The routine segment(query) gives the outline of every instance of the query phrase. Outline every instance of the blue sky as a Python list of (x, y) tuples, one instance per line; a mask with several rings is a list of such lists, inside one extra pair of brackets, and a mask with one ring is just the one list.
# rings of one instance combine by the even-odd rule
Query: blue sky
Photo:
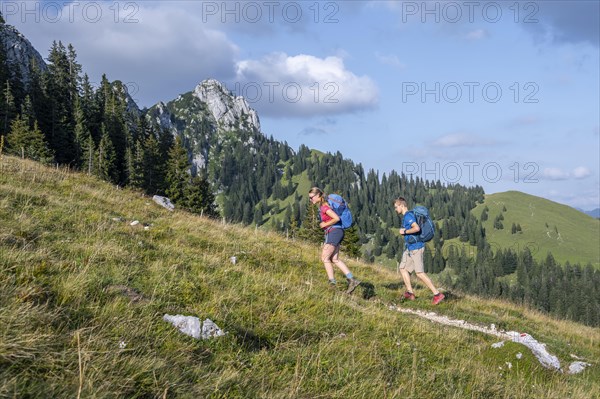
[(588, 210), (600, 207), (600, 122), (599, 1), (288, 1), (132, 1), (42, 2), (0, 1), (6, 22), (19, 28), (45, 58), (54, 39), (75, 45), (80, 63), (95, 83), (104, 72), (110, 80), (123, 80), (140, 107), (174, 99), (208, 77), (220, 80), (235, 94), (245, 96), (259, 115), (263, 132), (296, 148), (303, 144), (322, 151), (336, 152), (382, 174), (394, 170), (445, 183), (480, 184), (487, 193), (517, 190)]

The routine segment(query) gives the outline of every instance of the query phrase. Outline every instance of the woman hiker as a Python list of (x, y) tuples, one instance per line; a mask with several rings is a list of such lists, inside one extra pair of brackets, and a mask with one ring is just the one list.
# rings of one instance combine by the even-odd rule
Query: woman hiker
[(339, 259), (339, 253), (340, 245), (344, 237), (344, 230), (341, 226), (340, 218), (334, 210), (328, 204), (327, 199), (322, 190), (317, 187), (313, 187), (309, 192), (309, 199), (312, 204), (318, 204), (320, 217), (321, 221), (319, 226), (324, 229), (325, 235), (325, 242), (322, 251), (321, 258), (324, 264), (331, 287), (335, 287), (336, 283), (333, 266), (335, 264), (344, 274), (348, 282), (346, 293), (350, 295), (361, 282), (355, 278), (344, 262)]

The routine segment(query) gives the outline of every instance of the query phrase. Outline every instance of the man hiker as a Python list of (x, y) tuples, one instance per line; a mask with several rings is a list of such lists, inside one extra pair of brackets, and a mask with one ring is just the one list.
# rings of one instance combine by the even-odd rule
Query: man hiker
[(394, 206), (397, 213), (403, 215), (402, 226), (399, 232), (405, 239), (405, 248), (400, 265), (400, 272), (406, 287), (406, 292), (402, 295), (409, 300), (414, 300), (415, 297), (410, 279), (410, 274), (414, 271), (419, 279), (431, 290), (434, 295), (432, 304), (436, 305), (445, 298), (444, 294), (438, 291), (430, 279), (424, 271), (423, 256), (425, 243), (420, 241), (410, 240), (410, 236), (419, 233), (421, 229), (418, 224), (415, 215), (408, 208), (407, 202), (402, 196), (394, 200)]

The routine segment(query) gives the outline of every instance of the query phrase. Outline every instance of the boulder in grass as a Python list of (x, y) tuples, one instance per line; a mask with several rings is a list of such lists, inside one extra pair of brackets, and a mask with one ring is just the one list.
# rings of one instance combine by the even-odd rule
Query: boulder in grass
[(174, 316), (165, 314), (162, 319), (171, 323), (183, 333), (197, 339), (208, 339), (225, 335), (225, 332), (218, 327), (212, 320), (208, 319), (201, 323), (198, 317), (190, 316), (176, 315)]
[(161, 196), (155, 195), (153, 197), (153, 201), (162, 206), (170, 211), (173, 211), (175, 207), (173, 203), (171, 202), (169, 198)]

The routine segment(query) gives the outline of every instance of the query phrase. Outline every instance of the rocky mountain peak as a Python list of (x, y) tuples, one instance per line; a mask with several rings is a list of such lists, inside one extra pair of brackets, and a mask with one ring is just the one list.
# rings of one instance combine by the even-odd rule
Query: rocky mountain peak
[(17, 29), (10, 25), (0, 23), (0, 38), (4, 45), (6, 50), (7, 59), (8, 63), (19, 69), (19, 71), (25, 84), (29, 83), (30, 65), (33, 60), (42, 71), (47, 71), (47, 66), (43, 58), (24, 35), (20, 33)]
[(212, 115), (217, 123), (227, 130), (239, 128), (250, 128), (260, 132), (260, 124), (258, 116), (255, 110), (251, 108), (245, 99), (240, 96), (236, 96), (232, 93), (219, 81), (212, 79), (208, 79), (201, 82), (194, 90), (194, 96), (206, 104), (209, 111)]

